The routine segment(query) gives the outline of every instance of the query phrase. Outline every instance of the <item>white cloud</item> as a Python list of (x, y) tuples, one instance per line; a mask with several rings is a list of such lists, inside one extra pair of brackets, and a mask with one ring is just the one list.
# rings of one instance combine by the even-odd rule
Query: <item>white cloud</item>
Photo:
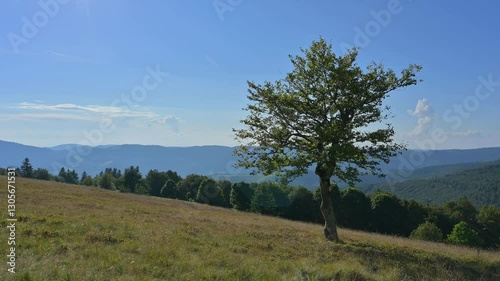
[(410, 136), (418, 136), (423, 134), (427, 132), (432, 128), (435, 117), (434, 111), (430, 105), (427, 98), (423, 98), (425, 99), (418, 100), (415, 110), (410, 110), (408, 111), (410, 115), (418, 117), (417, 125), (410, 134)]
[(68, 114), (58, 113), (21, 113), (19, 114), (0, 114), (0, 118), (4, 119), (27, 120), (33, 120), (52, 119), (71, 120), (94, 121), (97, 119), (91, 116), (85, 115)]
[(94, 113), (104, 115), (108, 117), (121, 117), (144, 118), (154, 118), (160, 116), (152, 112), (142, 111), (134, 111), (123, 107), (101, 106), (92, 105), (86, 106), (82, 106), (74, 104), (63, 104), (51, 105), (37, 104), (25, 102), (14, 108), (31, 110), (50, 111), (76, 111), (86, 113)]
[(425, 99), (418, 100), (415, 110), (409, 110), (409, 113), (414, 116), (420, 116), (425, 115), (430, 111), (431, 111), (430, 105), (427, 98), (423, 98)]
[[(125, 118), (132, 119), (139, 123), (151, 124), (152, 123), (169, 126), (174, 133), (179, 133), (179, 120), (177, 117), (169, 115), (161, 115), (151, 111), (143, 110), (133, 110), (123, 107), (88, 105), (84, 106), (68, 103), (64, 104), (48, 105), (37, 103), (24, 102), (12, 108), (26, 110), (31, 112), (5, 116), (3, 117), (13, 118), (30, 119), (34, 118), (43, 119), (64, 119), (87, 120), (91, 120), (97, 117), (106, 118)], [(34, 111), (45, 112), (43, 113), (30, 113)]]

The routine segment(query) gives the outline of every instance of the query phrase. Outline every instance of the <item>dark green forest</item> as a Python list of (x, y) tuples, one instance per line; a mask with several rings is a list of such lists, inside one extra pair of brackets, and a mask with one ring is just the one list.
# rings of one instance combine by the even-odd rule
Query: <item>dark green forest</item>
[[(498, 196), (498, 184), (500, 180), (500, 163), (437, 178), (411, 181), (418, 183), (405, 191), (413, 192), (412, 197), (419, 195), (423, 198), (435, 197), (432, 203), (443, 202), (439, 205), (426, 205), (413, 200), (402, 199), (398, 197), (401, 191), (390, 193), (385, 190), (371, 190), (369, 195), (356, 188), (349, 188), (341, 190), (334, 184), (330, 189), (330, 195), (334, 205), (334, 212), (340, 226), (347, 228), (424, 240), (491, 249), (500, 249), (500, 209), (497, 201), (492, 200)], [(289, 219), (313, 223), (323, 224), (323, 218), (319, 207), (321, 202), (319, 189), (311, 191), (304, 187), (294, 187), (277, 182), (266, 181), (258, 183), (232, 182), (225, 180), (216, 180), (203, 175), (191, 174), (183, 178), (174, 171), (165, 171), (151, 170), (143, 176), (139, 167), (131, 166), (123, 171), (112, 168), (107, 168), (94, 177), (84, 172), (81, 176), (75, 171), (62, 168), (57, 175), (51, 175), (47, 169), (34, 169), (27, 157), (16, 171), (17, 176), (42, 180), (48, 180), (105, 189), (195, 202)], [(469, 193), (458, 190), (449, 196), (444, 194), (460, 184), (467, 184)], [(474, 190), (480, 190), (493, 197), (487, 199), (474, 194)], [(433, 186), (436, 191), (434, 195), (426, 194), (425, 187)], [(496, 203), (476, 208), (475, 203), (479, 201)], [(7, 169), (0, 168), (0, 175), (7, 175)], [(458, 199), (446, 200), (457, 195)], [(397, 183), (395, 190), (403, 183)], [(458, 196), (459, 192), (468, 196)]]
[(392, 193), (401, 198), (407, 199), (411, 199), (431, 205), (444, 204), (449, 201), (456, 200), (463, 196), (467, 197), (473, 205), (479, 208), (488, 205), (494, 205), (500, 208), (500, 161), (484, 163), (480, 167), (456, 171), (442, 175), (425, 178), (407, 180), (402, 182), (378, 184), (365, 186), (361, 186), (360, 189), (369, 194), (378, 190)]

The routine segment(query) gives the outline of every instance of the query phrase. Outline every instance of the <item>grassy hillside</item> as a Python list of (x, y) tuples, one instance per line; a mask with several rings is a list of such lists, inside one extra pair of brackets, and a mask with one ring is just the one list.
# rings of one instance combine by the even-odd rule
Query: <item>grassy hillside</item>
[[(344, 244), (334, 244), (324, 240), (321, 226), (296, 222), (181, 201), (113, 192), (105, 190), (23, 179), (17, 179), (17, 213), (19, 221), (17, 225), (17, 274), (13, 276), (4, 269), (0, 271), (0, 280), (480, 280), (500, 280), (500, 254), (438, 244), (410, 240), (341, 229), (340, 234)], [(0, 252), (7, 253), (7, 238), (6, 222), (2, 221)], [(6, 198), (7, 177), (0, 177), (0, 197)]]
[(426, 178), (409, 180), (396, 183), (386, 184), (379, 184), (361, 187), (359, 188), (368, 194), (378, 189), (392, 193), (401, 198), (408, 199), (413, 199), (428, 204), (443, 204), (450, 201), (456, 200), (463, 196), (467, 196), (476, 207), (487, 205), (494, 205), (500, 208), (500, 161), (484, 163), (479, 167), (452, 172), (443, 175)]

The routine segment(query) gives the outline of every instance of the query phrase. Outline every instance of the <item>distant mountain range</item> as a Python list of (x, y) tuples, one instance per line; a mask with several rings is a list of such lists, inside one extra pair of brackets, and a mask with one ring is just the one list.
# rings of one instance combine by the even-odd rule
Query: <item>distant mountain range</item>
[[(270, 178), (259, 176), (249, 176), (249, 171), (232, 167), (238, 159), (232, 155), (234, 147), (218, 146), (172, 147), (141, 145), (114, 145), (91, 147), (81, 146), (74, 144), (65, 144), (54, 147), (44, 148), (29, 146), (11, 142), (0, 141), (0, 167), (20, 166), (25, 157), (29, 158), (34, 167), (48, 169), (52, 174), (57, 174), (62, 167), (76, 170), (80, 174), (85, 171), (93, 176), (108, 167), (122, 169), (132, 166), (139, 166), (142, 173), (145, 174), (152, 169), (177, 171), (182, 177), (192, 173), (212, 176), (213, 178), (226, 179), (233, 181), (257, 181)], [(399, 182), (410, 179), (441, 174), (456, 171), (459, 167), (435, 167), (447, 165), (464, 164), (474, 168), (474, 163), (500, 160), (500, 147), (462, 150), (432, 150), (428, 151), (410, 150), (405, 151), (387, 164), (381, 165), (382, 170), (388, 174), (388, 178), (382, 179), (372, 176), (364, 176), (362, 184), (377, 184), (387, 182)], [(300, 184), (312, 189), (316, 188), (318, 184), (317, 178), (312, 172), (296, 180), (293, 184)]]

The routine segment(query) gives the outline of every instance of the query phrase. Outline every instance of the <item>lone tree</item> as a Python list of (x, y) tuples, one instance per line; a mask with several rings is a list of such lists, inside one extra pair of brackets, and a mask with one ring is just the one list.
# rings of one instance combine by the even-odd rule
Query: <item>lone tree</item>
[(393, 70), (384, 68), (382, 64), (371, 63), (364, 72), (355, 62), (358, 53), (357, 49), (353, 49), (343, 56), (338, 56), (333, 53), (331, 44), (322, 39), (314, 41), (309, 49), (301, 49), (303, 56), (289, 56), (294, 68), (285, 78), (272, 83), (267, 81), (261, 85), (248, 81), (248, 97), (251, 102), (245, 109), (250, 114), (240, 122), (247, 126), (243, 129), (233, 129), (241, 145), (235, 151), (235, 155), (240, 156), (237, 166), (255, 169), (251, 172), (278, 176), (285, 180), (290, 180), (307, 172), (312, 165), (320, 181), (321, 199), (321, 211), (325, 221), (324, 234), (328, 240), (339, 241), (332, 203), (329, 195), (330, 181), (333, 176), (351, 186), (358, 182), (360, 174), (365, 173), (383, 176), (378, 166), (380, 161), (388, 162), (404, 146), (393, 142), (394, 131), (392, 126), (384, 121), (390, 116), (389, 106), (384, 106), (383, 101), (391, 91), (418, 83), (415, 76), (422, 66), (411, 65), (398, 76)]

